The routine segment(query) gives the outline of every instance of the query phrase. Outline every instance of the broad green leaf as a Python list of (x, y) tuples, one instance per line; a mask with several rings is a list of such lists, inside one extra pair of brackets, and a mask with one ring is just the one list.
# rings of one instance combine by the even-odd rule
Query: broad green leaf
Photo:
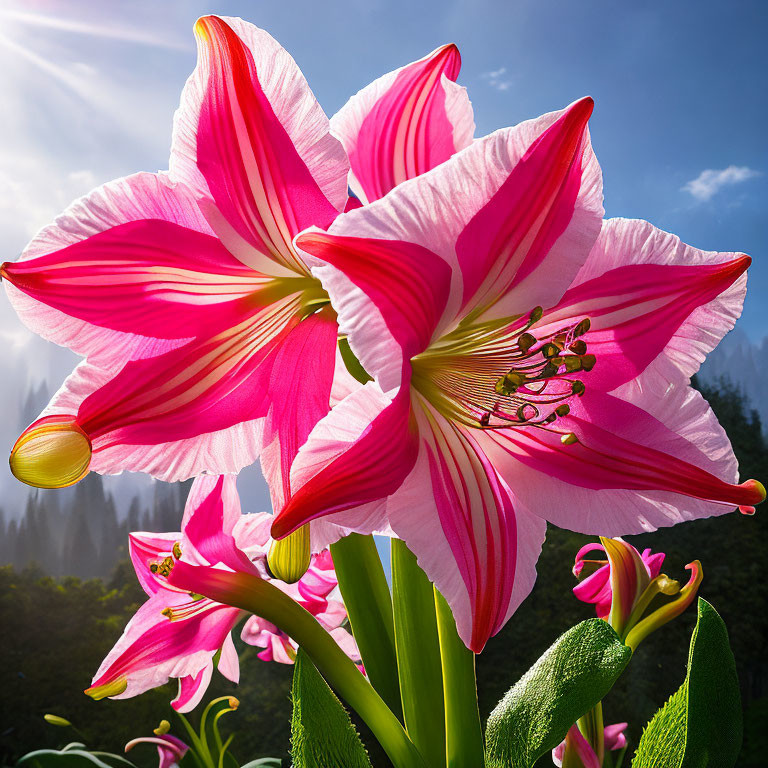
[(486, 768), (529, 768), (539, 757), (555, 747), (564, 739), (568, 729), (606, 695), (629, 661), (632, 651), (621, 642), (609, 624), (599, 619), (592, 619), (580, 623), (563, 634), (505, 696), (490, 715), (486, 732)]
[(291, 730), (291, 754), (295, 768), (372, 768), (367, 754), (346, 711), (306, 654), (300, 649), (297, 655), (291, 692), (293, 707)]
[(742, 737), (742, 717), (740, 696), (734, 658), (730, 648), (726, 627), (715, 609), (705, 599), (699, 598), (697, 624), (691, 639), (687, 676), (682, 685), (650, 722), (643, 733), (631, 768), (732, 768), (735, 764), (740, 750)]
[(38, 750), (26, 754), (18, 761), (17, 766), (30, 766), (34, 768), (112, 768), (116, 765), (134, 767), (133, 763), (120, 756), (109, 753), (93, 753), (70, 746), (60, 751), (52, 750)]

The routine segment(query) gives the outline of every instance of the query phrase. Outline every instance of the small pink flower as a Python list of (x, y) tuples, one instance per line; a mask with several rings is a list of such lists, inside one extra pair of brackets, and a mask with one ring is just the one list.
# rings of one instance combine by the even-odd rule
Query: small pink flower
[[(95, 698), (128, 698), (165, 683), (171, 678), (179, 678), (179, 694), (171, 704), (179, 711), (188, 712), (200, 701), (212, 676), (215, 656), (219, 654), (217, 669), (235, 683), (239, 678), (239, 661), (230, 632), (247, 614), (240, 610), (174, 587), (168, 578), (178, 558), (199, 565), (225, 565), (272, 581), (314, 615), (318, 620), (354, 658), (360, 659), (350, 634), (340, 626), (347, 620), (343, 604), (335, 598), (336, 580), (330, 556), (326, 551), (314, 556), (309, 570), (298, 583), (290, 585), (270, 578), (265, 560), (271, 544), (269, 533), (272, 516), (267, 513), (241, 515), (234, 475), (214, 476), (205, 475), (196, 479), (190, 492), (180, 532), (163, 534), (133, 533), (130, 537), (130, 554), (139, 581), (149, 597), (128, 624), (122, 636), (103, 662), (86, 693)], [(250, 619), (241, 634), (244, 641), (268, 648), (288, 642), (276, 627), (265, 626), (255, 633)]]
[(190, 747), (180, 739), (168, 733), (164, 733), (151, 737), (142, 737), (134, 739), (127, 743), (125, 747), (125, 752), (129, 751), (139, 744), (144, 743), (148, 743), (157, 745), (159, 760), (159, 764), (158, 768), (176, 768), (179, 764)]
[[(579, 758), (584, 768), (601, 768), (600, 762), (595, 752), (581, 733), (577, 725), (573, 725), (569, 730), (565, 740), (552, 750), (552, 760), (555, 766), (561, 768), (567, 749), (573, 751)], [(604, 746), (606, 750), (618, 750), (624, 748), (627, 743), (624, 732), (628, 725), (627, 723), (620, 723), (604, 727)]]
[[(580, 601), (595, 604), (597, 616), (608, 622), (622, 639), (633, 648), (648, 634), (684, 611), (693, 600), (704, 574), (698, 560), (685, 566), (692, 573), (688, 583), (681, 589), (680, 584), (660, 572), (665, 556), (662, 552), (654, 554), (648, 548), (642, 553), (621, 538), (601, 538), (601, 544), (588, 544), (581, 548), (576, 556), (573, 572), (577, 578), (586, 575), (572, 591)], [(647, 615), (647, 609), (658, 594), (674, 597)], [(586, 560), (583, 555), (596, 550), (606, 553), (607, 560)]]

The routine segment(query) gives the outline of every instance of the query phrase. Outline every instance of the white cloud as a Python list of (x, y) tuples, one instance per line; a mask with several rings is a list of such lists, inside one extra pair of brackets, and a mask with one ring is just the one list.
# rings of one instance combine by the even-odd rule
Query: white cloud
[(745, 166), (736, 166), (732, 165), (722, 170), (708, 169), (701, 172), (697, 178), (689, 181), (683, 186), (682, 190), (688, 192), (699, 201), (708, 201), (724, 187), (738, 184), (761, 175), (760, 172)]
[(506, 77), (507, 69), (506, 67), (500, 67), (499, 69), (482, 73), (481, 78), (487, 81), (490, 86), (495, 89), (502, 92), (507, 90), (513, 85), (512, 80)]

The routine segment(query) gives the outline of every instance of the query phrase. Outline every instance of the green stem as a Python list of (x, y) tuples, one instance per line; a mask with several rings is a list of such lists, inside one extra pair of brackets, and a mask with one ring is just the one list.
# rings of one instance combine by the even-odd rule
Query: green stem
[(481, 768), (484, 764), (483, 739), (477, 697), (474, 654), (464, 644), (458, 635), (452, 612), (442, 595), (435, 589), (435, 602), (440, 646), (445, 704), (446, 746), (447, 768)]
[(598, 758), (599, 763), (602, 765), (604, 754), (604, 728), (602, 702), (598, 702), (592, 709), (579, 719), (578, 724), (579, 729), (594, 751)]
[(351, 626), (368, 678), (393, 713), (400, 719), (402, 715), (394, 636), (392, 600), (384, 571), (373, 537), (351, 533), (334, 544), (330, 548), (339, 585)]
[(391, 546), (392, 584), (396, 654), (403, 710), (407, 732), (431, 768), (443, 768), (446, 764), (446, 741), (443, 687), (440, 652), (433, 587), (404, 542), (393, 538)]
[(197, 733), (183, 714), (176, 712), (177, 716), (186, 730), (192, 746), (193, 747), (191, 751), (194, 759), (201, 766), (207, 766), (207, 768), (216, 768), (213, 764), (212, 757), (208, 751), (204, 747)]
[(259, 616), (275, 624), (298, 643), (308, 654), (318, 670), (349, 706), (356, 710), (378, 740), (396, 768), (425, 768), (422, 758), (395, 715), (388, 708), (380, 696), (329, 634), (310, 613), (272, 584), (256, 575), (192, 566), (183, 562), (176, 562), (172, 576), (174, 585), (203, 595), (217, 602), (231, 605)]

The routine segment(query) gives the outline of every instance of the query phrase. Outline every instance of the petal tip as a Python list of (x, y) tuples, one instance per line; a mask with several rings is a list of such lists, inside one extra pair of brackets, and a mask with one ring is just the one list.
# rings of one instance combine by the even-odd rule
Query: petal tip
[(35, 422), (22, 433), (12, 449), (9, 461), (11, 472), (20, 481), (30, 486), (47, 489), (62, 488), (73, 485), (83, 479), (88, 473), (92, 455), (92, 449), (89, 437), (76, 422), (75, 417), (68, 415), (61, 415), (42, 418)]

